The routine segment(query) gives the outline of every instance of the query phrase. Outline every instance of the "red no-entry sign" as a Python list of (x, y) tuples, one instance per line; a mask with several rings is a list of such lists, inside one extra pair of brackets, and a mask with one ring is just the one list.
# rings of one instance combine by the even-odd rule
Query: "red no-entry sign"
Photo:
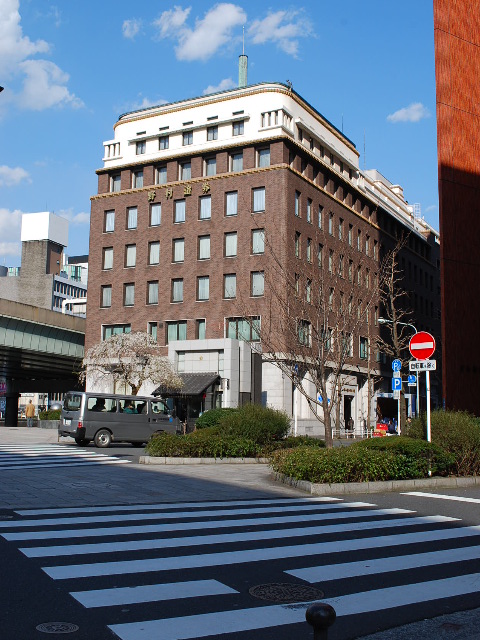
[(418, 360), (427, 360), (432, 356), (435, 350), (435, 339), (429, 332), (419, 331), (411, 339), (409, 343), (409, 349), (412, 356)]

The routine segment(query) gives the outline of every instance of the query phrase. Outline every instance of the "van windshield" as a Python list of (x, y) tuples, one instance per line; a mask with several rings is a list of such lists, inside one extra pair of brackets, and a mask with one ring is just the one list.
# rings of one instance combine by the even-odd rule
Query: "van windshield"
[(81, 405), (82, 395), (80, 394), (66, 394), (64, 401), (64, 409), (70, 411), (78, 411)]

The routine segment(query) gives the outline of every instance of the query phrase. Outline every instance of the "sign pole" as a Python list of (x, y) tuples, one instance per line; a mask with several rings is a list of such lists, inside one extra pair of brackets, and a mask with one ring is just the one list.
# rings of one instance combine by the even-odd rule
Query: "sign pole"
[(430, 371), (426, 369), (426, 387), (427, 409), (427, 441), (431, 443), (431, 427), (430, 404)]
[(398, 399), (398, 415), (397, 428), (397, 432), (400, 437), (401, 434), (401, 425), (400, 421), (401, 411), (401, 389), (400, 392)]
[(420, 376), (419, 378), (419, 373), (417, 373), (416, 388), (416, 406), (415, 417), (419, 417), (420, 413), (419, 412), (419, 382)]

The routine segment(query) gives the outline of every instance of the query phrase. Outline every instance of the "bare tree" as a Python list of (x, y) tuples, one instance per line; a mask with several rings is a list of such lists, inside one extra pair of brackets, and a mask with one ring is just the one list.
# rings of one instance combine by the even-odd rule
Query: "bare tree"
[(182, 380), (176, 373), (167, 357), (161, 354), (162, 347), (148, 334), (144, 332), (133, 332), (115, 335), (95, 345), (88, 350), (84, 358), (80, 375), (81, 381), (85, 381), (87, 376), (92, 376), (93, 380), (112, 380), (116, 383), (121, 382), (130, 387), (132, 395), (137, 395), (141, 387), (145, 382), (149, 381), (155, 384), (162, 384), (174, 389), (179, 389), (182, 385)]
[[(354, 371), (353, 360), (353, 338), (367, 331), (366, 325), (373, 320), (372, 308), (378, 299), (378, 281), (380, 274), (368, 273), (369, 281), (365, 282), (366, 275), (357, 275), (346, 261), (348, 256), (328, 254), (323, 266), (324, 256), (318, 256), (318, 264), (306, 273), (296, 274), (289, 264), (281, 261), (270, 247), (270, 262), (265, 277), (266, 294), (262, 311), (262, 324), (252, 325), (260, 340), (263, 359), (279, 368), (285, 376), (291, 380), (300, 394), (304, 397), (315, 418), (324, 425), (326, 447), (333, 447), (332, 423), (338, 409), (344, 375)], [(247, 316), (249, 311), (248, 303), (243, 309)], [(253, 308), (258, 313), (258, 302)]]
[[(403, 286), (403, 275), (399, 265), (398, 258), (399, 254), (406, 244), (408, 238), (401, 238), (392, 250), (388, 252), (384, 259), (384, 275), (380, 289), (380, 297), (382, 305), (382, 312), (386, 320), (384, 324), (386, 337), (379, 335), (378, 340), (378, 349), (393, 359), (399, 359), (402, 363), (402, 367), (409, 360), (408, 351), (409, 342), (412, 335), (411, 313), (408, 309), (408, 295)], [(406, 410), (403, 390), (403, 386), (401, 390), (400, 413), (400, 429), (403, 433), (406, 423)]]

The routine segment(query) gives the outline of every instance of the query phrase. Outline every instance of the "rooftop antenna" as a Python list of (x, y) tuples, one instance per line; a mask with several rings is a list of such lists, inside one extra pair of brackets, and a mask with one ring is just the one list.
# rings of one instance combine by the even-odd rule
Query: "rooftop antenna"
[(239, 58), (239, 74), (238, 87), (243, 88), (247, 86), (247, 76), (248, 58), (245, 54), (245, 45), (244, 36), (245, 28), (243, 25), (243, 35), (242, 54)]
[(364, 172), (366, 169), (366, 139), (365, 128), (364, 131)]

